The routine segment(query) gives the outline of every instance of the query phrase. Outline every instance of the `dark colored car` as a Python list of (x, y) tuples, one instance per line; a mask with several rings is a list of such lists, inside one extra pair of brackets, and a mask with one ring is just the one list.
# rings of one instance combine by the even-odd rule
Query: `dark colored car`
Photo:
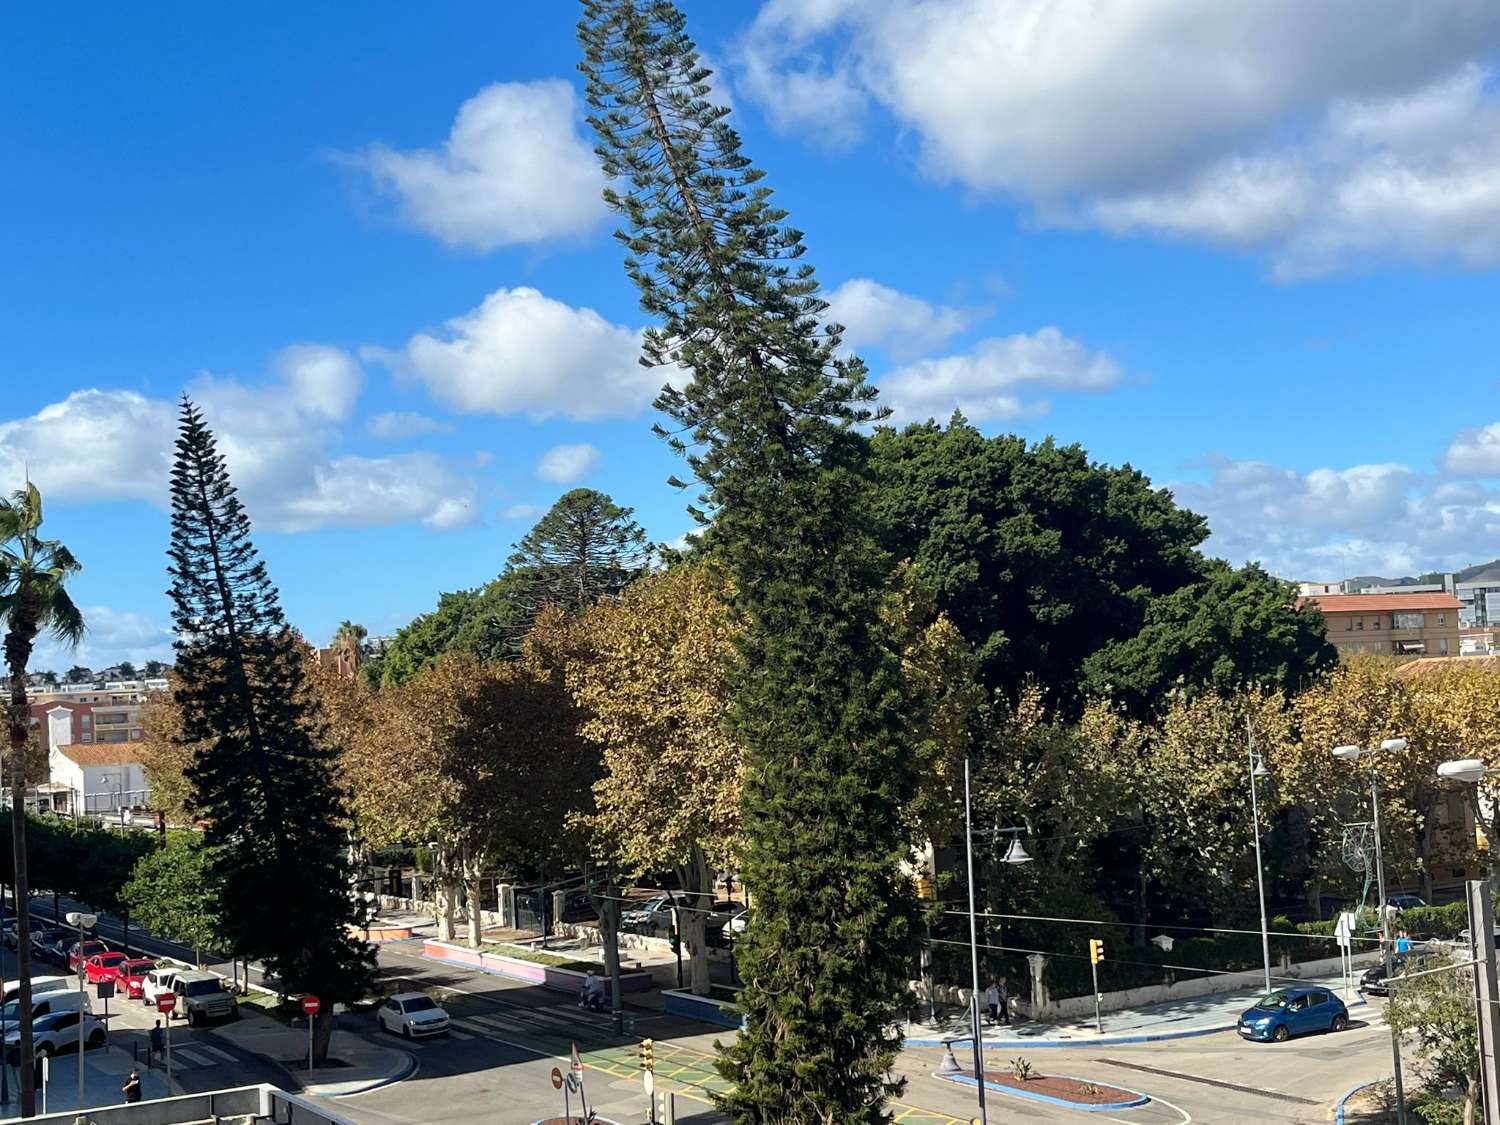
[[(1367, 970), (1362, 974), (1358, 988), (1361, 993), (1382, 996), (1387, 996), (1389, 992), (1386, 968), (1382, 963)], [(1392, 960), (1393, 975), (1398, 976), (1408, 971), (1418, 971), (1426, 965), (1427, 957), (1414, 955), (1410, 957), (1397, 957)]]
[(109, 952), (109, 947), (105, 942), (95, 939), (87, 939), (81, 942), (76, 942), (70, 946), (67, 956), (67, 962), (70, 969), (77, 973), (88, 959), (98, 954)]
[(1420, 895), (1408, 893), (1395, 893), (1388, 896), (1387, 901), (1388, 905), (1395, 908), (1398, 912), (1410, 909), (1425, 907), (1426, 903)]
[(1283, 1042), (1293, 1036), (1315, 1032), (1342, 1031), (1349, 1023), (1347, 1009), (1342, 1000), (1328, 989), (1314, 986), (1298, 986), (1274, 990), (1244, 1012), (1238, 1021), (1237, 1030), (1242, 1037), (1253, 1040)]
[(566, 894), (563, 900), (561, 921), (571, 923), (592, 923), (598, 921), (598, 913), (594, 905), (592, 897), (587, 891), (571, 891)]
[(59, 947), (61, 943), (70, 940), (72, 936), (68, 931), (55, 928), (40, 928), (31, 930), (30, 939), (33, 955), (45, 960), (56, 961), (60, 959)]

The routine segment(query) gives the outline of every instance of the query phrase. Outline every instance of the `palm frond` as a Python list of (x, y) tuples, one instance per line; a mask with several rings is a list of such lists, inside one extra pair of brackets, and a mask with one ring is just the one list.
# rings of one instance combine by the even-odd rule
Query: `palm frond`
[(45, 626), (50, 633), (71, 647), (75, 647), (85, 636), (86, 624), (81, 612), (59, 581), (48, 590), (47, 607)]

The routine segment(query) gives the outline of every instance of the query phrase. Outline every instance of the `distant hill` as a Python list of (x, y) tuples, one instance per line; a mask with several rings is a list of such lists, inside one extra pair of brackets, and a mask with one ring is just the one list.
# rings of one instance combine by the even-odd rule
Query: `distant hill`
[[(1441, 572), (1431, 572), (1422, 575), (1396, 578), (1368, 575), (1354, 577), (1348, 580), (1350, 589), (1355, 590), (1373, 586), (1391, 586), (1433, 584), (1441, 581)], [(1454, 572), (1456, 582), (1466, 582), (1493, 571), (1500, 578), (1500, 558), (1489, 562), (1468, 567)]]

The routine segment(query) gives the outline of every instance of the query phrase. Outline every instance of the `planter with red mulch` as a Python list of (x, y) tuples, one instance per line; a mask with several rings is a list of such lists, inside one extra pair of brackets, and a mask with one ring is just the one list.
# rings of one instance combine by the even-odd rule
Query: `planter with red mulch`
[[(1009, 1072), (985, 1071), (985, 1088), (1045, 1103), (1094, 1110), (1126, 1109), (1144, 1104), (1150, 1100), (1148, 1096), (1139, 1092), (1071, 1076), (1037, 1074), (1023, 1081)], [(975, 1084), (971, 1073), (961, 1072), (947, 1077), (951, 1080), (971, 1085)]]

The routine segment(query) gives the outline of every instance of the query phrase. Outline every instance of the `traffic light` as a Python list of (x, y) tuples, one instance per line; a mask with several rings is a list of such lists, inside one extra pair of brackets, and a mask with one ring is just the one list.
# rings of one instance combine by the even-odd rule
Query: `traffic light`
[(643, 1039), (640, 1045), (640, 1063), (641, 1069), (648, 1071), (654, 1070), (654, 1046), (653, 1039)]
[(675, 931), (670, 934), (668, 939), (669, 943), (669, 949), (675, 953), (679, 948), (680, 942), (680, 936)]
[(917, 896), (920, 900), (930, 902), (936, 900), (936, 891), (935, 882), (931, 877), (923, 875), (917, 878), (916, 883)]
[(1102, 962), (1105, 958), (1104, 944), (1102, 939), (1090, 939), (1089, 946), (1090, 957), (1091, 963), (1096, 964)]

